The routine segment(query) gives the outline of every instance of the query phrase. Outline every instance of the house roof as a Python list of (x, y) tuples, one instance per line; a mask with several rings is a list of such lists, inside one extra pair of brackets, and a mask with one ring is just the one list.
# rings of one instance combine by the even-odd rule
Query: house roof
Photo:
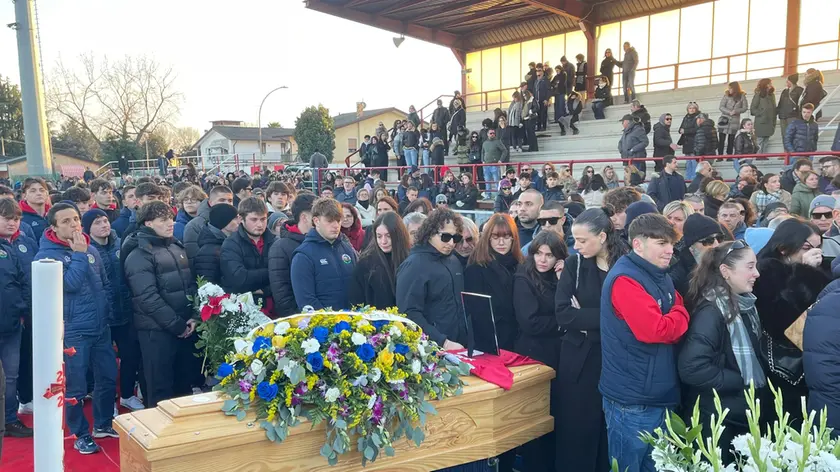
[(594, 31), (593, 26), (670, 10), (712, 0), (306, 0), (307, 8), (448, 47), (461, 51), (472, 51), (578, 30), (580, 21), (584, 22), (590, 30)]
[[(260, 139), (259, 134), (259, 128), (255, 127), (225, 126), (214, 126), (203, 134), (194, 145), (193, 149), (197, 148), (202, 141), (212, 132), (215, 131), (228, 139), (235, 141), (257, 141)], [(294, 134), (294, 129), (284, 128), (268, 128), (264, 127), (262, 130), (262, 141), (288, 141)]]
[(333, 117), (334, 123), (334, 128), (337, 129), (380, 115), (390, 112), (393, 112), (403, 116), (407, 116), (407, 113), (394, 107), (387, 108), (364, 110), (360, 117), (356, 112), (340, 114)]
[[(96, 164), (100, 164), (99, 162), (93, 159), (86, 157), (67, 152), (57, 152), (55, 151), (51, 153), (54, 155), (60, 155), (80, 160), (85, 161)], [(11, 164), (16, 163), (22, 161), (26, 159), (26, 154), (21, 156), (12, 157), (8, 156), (0, 156), (0, 164)]]

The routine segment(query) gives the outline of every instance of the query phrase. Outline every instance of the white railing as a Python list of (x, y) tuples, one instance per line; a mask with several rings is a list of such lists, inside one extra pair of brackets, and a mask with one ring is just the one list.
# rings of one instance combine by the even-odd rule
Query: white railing
[[(261, 155), (257, 153), (237, 153), (235, 154), (219, 154), (204, 156), (177, 156), (178, 166), (168, 166), (168, 172), (174, 169), (180, 172), (191, 162), (199, 173), (220, 173), (236, 172), (242, 170), (251, 175), (255, 169), (272, 169), (276, 166), (298, 163), (298, 158), (297, 154), (269, 153)], [(157, 158), (148, 160), (143, 159), (127, 161), (129, 174), (136, 176), (148, 176), (159, 175)], [(119, 161), (111, 161), (98, 168), (95, 174), (99, 175), (109, 171), (115, 173), (119, 172)]]

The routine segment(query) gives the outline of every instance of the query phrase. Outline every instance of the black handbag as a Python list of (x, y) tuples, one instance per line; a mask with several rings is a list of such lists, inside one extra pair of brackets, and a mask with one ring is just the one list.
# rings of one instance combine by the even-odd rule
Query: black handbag
[(803, 355), (801, 350), (788, 341), (779, 341), (773, 340), (765, 330), (763, 338), (760, 343), (760, 350), (762, 355), (768, 366), (770, 371), (787, 381), (792, 385), (798, 385), (804, 378)]
[(730, 122), (730, 117), (724, 115), (719, 118), (717, 125), (719, 127), (725, 127), (729, 126)]

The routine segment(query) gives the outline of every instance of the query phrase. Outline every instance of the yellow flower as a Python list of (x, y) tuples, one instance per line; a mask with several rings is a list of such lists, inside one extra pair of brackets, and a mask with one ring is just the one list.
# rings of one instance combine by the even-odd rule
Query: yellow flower
[(376, 331), (376, 330), (373, 326), (369, 324), (370, 325), (361, 326), (357, 328), (357, 331), (362, 334), (369, 336), (369, 335), (373, 335)]
[(274, 384), (278, 381), (283, 373), (282, 370), (275, 370), (272, 374), (269, 380), (269, 383)]
[(250, 391), (249, 394), (249, 400), (250, 402), (254, 402), (256, 391), (256, 385), (254, 385)]
[(308, 376), (307, 375), (306, 381), (307, 389), (312, 390), (317, 382), (319, 380), (317, 375), (313, 374)]
[(386, 349), (383, 349), (378, 355), (374, 365), (384, 372), (389, 371), (393, 365), (394, 361), (394, 354)]
[(277, 335), (272, 337), (272, 347), (280, 349), (285, 348), (287, 341), (287, 337)]
[(274, 323), (270, 323), (264, 327), (263, 328), (259, 333), (260, 336), (269, 337), (273, 336), (274, 334), (274, 330), (275, 326)]
[(405, 357), (403, 355), (399, 354), (395, 354), (395, 358), (398, 363), (402, 363), (405, 361)]
[(294, 386), (290, 385), (292, 384), (287, 384), (285, 388), (285, 403), (286, 407), (290, 407), (291, 405), (294, 390)]
[(325, 358), (323, 360), (323, 364), (326, 369), (331, 369), (332, 367), (332, 365), (330, 361)]

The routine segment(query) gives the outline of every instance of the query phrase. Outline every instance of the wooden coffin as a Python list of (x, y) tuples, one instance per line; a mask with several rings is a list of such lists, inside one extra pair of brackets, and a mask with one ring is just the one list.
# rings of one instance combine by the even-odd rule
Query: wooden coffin
[[(362, 470), (360, 453), (354, 451), (341, 455), (337, 466), (330, 466), (319, 452), (325, 440), (324, 425), (313, 428), (307, 422), (291, 429), (289, 436), (282, 444), (270, 442), (252, 414), (242, 422), (221, 412), (223, 399), (215, 392), (163, 401), (158, 407), (118, 416), (113, 425), (119, 433), (121, 468), (122, 472), (187, 472), (352, 471)], [(513, 367), (514, 385), (509, 392), (475, 377), (463, 377), (467, 384), (462, 395), (433, 402), (439, 414), (426, 417), (425, 440), (419, 448), (404, 438), (394, 443), (395, 457), (380, 456), (363, 470), (427, 471), (492, 457), (552, 431), (553, 420), (549, 412), (550, 381), (556, 376), (553, 369), (540, 365)]]

